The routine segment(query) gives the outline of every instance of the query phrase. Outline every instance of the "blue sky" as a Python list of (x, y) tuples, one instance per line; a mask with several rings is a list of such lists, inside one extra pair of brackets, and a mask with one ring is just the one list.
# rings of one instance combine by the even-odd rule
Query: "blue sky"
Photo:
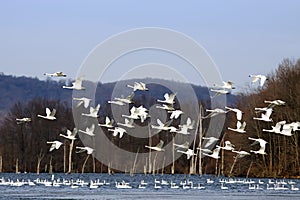
[[(199, 1), (162, 1), (154, 0), (150, 1), (126, 0), (99, 1), (93, 0), (80, 1), (76, 0), (46, 0), (42, 1), (36, 0), (1, 0), (0, 5), (0, 72), (20, 76), (22, 75), (43, 78), (43, 73), (48, 72), (63, 71), (71, 78), (75, 78), (79, 67), (92, 49), (107, 38), (120, 32), (135, 28), (148, 27), (159, 27), (172, 29), (184, 33), (195, 40), (204, 47), (217, 65), (224, 80), (231, 80), (241, 87), (245, 86), (249, 81), (248, 75), (257, 73), (266, 74), (275, 69), (283, 58), (292, 58), (296, 59), (300, 57), (300, 28), (299, 24), (300, 14), (299, 9), (300, 1), (294, 0), (237, 0), (219, 1), (215, 0)], [(191, 82), (197, 83), (196, 78), (191, 77)]]

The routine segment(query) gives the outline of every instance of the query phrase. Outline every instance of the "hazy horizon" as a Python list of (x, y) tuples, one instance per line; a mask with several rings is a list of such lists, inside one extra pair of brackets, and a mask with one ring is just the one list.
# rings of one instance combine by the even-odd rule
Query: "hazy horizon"
[[(44, 73), (52, 73), (58, 71), (62, 71), (67, 74), (69, 78), (75, 79), (80, 67), (91, 51), (100, 43), (112, 36), (131, 29), (147, 27), (159, 27), (174, 30), (182, 33), (193, 39), (205, 49), (216, 65), (224, 81), (232, 80), (240, 91), (250, 83), (249, 74), (268, 74), (275, 70), (280, 62), (285, 58), (298, 59), (300, 54), (299, 50), (300, 42), (300, 28), (297, 24), (300, 17), (298, 10), (300, 2), (295, 0), (281, 1), (277, 0), (253, 1), (242, 1), (232, 0), (224, 2), (220, 1), (194, 1), (178, 3), (171, 1), (153, 1), (149, 2), (129, 1), (120, 1), (116, 0), (107, 2), (97, 1), (39, 1), (35, 0), (21, 1), (16, 0), (10, 1), (1, 1), (0, 14), (0, 24), (2, 28), (0, 35), (1, 48), (0, 46), (0, 70), (7, 74), (22, 76), (37, 77), (45, 80)], [(199, 84), (199, 77), (191, 70), (184, 71), (181, 61), (173, 61), (170, 65), (193, 84)], [(113, 82), (123, 77), (125, 73), (118, 73), (121, 65), (116, 67), (111, 74), (111, 80), (107, 78), (103, 82)], [(150, 56), (148, 62), (155, 61), (154, 56)], [(124, 61), (130, 67), (130, 62)]]

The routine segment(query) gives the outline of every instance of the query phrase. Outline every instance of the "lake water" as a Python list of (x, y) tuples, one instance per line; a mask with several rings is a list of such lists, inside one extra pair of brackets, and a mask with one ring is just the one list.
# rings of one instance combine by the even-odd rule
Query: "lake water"
[[(0, 198), (3, 199), (119, 199), (123, 200), (128, 199), (197, 199), (221, 200), (244, 199), (250, 200), (265, 199), (300, 199), (300, 190), (291, 190), (292, 187), (296, 188), (300, 187), (300, 180), (294, 179), (252, 179), (219, 177), (205, 175), (200, 177), (196, 175), (188, 176), (190, 175), (143, 175), (139, 174), (132, 176), (125, 174), (116, 174), (112, 175), (104, 174), (54, 174), (54, 176), (47, 174), (18, 174), (2, 173), (0, 176)], [(123, 180), (132, 189), (122, 189), (116, 188), (116, 182), (121, 184)], [(143, 189), (138, 188), (142, 180), (146, 183)], [(90, 188), (90, 181), (93, 181), (96, 188)], [(179, 188), (171, 188), (171, 182)], [(214, 181), (208, 184), (207, 179)], [(198, 188), (199, 185), (206, 188)], [(221, 189), (222, 183), (225, 188)], [(155, 188), (155, 180), (156, 186), (161, 188)]]

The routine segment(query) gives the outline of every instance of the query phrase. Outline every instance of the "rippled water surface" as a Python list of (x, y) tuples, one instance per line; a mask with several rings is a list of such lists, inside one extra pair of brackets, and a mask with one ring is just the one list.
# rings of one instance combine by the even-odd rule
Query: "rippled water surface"
[[(231, 179), (224, 177), (205, 176), (173, 175), (137, 175), (131, 176), (124, 174), (106, 175), (108, 174), (54, 174), (54, 176), (47, 174), (35, 175), (37, 174), (0, 174), (0, 198), (3, 199), (123, 199), (211, 199), (247, 199), (251, 200), (264, 199), (300, 199), (300, 190), (291, 190), (292, 187), (296, 188), (300, 188), (300, 180), (294, 179), (255, 179), (235, 178)], [(122, 189), (116, 188), (116, 182), (121, 184), (123, 180), (128, 186), (133, 187), (130, 189)], [(143, 189), (138, 188), (143, 179), (146, 184)], [(90, 181), (93, 181), (97, 188), (90, 188)], [(180, 188), (175, 189), (170, 186), (171, 182)], [(207, 183), (207, 179), (211, 179), (214, 183)], [(206, 188), (198, 188), (199, 185)], [(221, 189), (222, 183), (225, 188)], [(156, 186), (162, 188), (155, 188), (155, 180)]]

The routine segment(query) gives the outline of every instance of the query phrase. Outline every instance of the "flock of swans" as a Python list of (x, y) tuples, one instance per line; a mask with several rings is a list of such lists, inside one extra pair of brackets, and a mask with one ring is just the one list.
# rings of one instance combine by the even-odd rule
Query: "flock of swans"
[(69, 189), (84, 188), (94, 189), (101, 188), (121, 189), (150, 190), (168, 189), (195, 190), (238, 190), (243, 189), (243, 191), (259, 190), (261, 191), (265, 190), (282, 191), (299, 191), (299, 189), (296, 182), (292, 180), (278, 179), (269, 179), (227, 178), (213, 178), (205, 177), (195, 180), (185, 178), (181, 181), (172, 179), (158, 179), (158, 177), (145, 181), (144, 179), (140, 179), (128, 182), (119, 178), (112, 179), (98, 178), (91, 179), (75, 178), (64, 178), (62, 177), (56, 178), (53, 174), (50, 179), (38, 177), (34, 179), (25, 179), (19, 178), (13, 179), (1, 177), (0, 180), (0, 187), (29, 187), (36, 186), (52, 188), (71, 188)]
[[(158, 125), (152, 124), (151, 127), (153, 129), (186, 135), (190, 135), (189, 130), (194, 129), (194, 120), (187, 118), (186, 124), (182, 124), (177, 127), (171, 126), (170, 120), (177, 119), (184, 114), (188, 114), (174, 108), (176, 93), (164, 93), (164, 99), (156, 99), (159, 104), (156, 108), (165, 110), (169, 117), (170, 121), (163, 123), (160, 119), (156, 119)], [(254, 141), (251, 146), (260, 145), (258, 150), (253, 149), (248, 152), (241, 150), (236, 150), (234, 145), (230, 141), (226, 141), (224, 146), (215, 145), (215, 148), (209, 148), (211, 145), (216, 144), (219, 138), (211, 137), (203, 137), (204, 144), (203, 147), (197, 149), (204, 155), (216, 159), (220, 158), (220, 149), (236, 153), (239, 159), (252, 153), (266, 155), (266, 146), (267, 142), (261, 138), (256, 138), (248, 137), (248, 139)], [(107, 128), (107, 131), (112, 133), (114, 137), (122, 138), (128, 130), (134, 128), (134, 120), (139, 120), (142, 124), (149, 116), (148, 109), (142, 105), (138, 107), (132, 106), (129, 115), (123, 114), (124, 122), (115, 122), (106, 115), (105, 122), (97, 124), (100, 127)], [(246, 121), (242, 122), (243, 112), (237, 108), (226, 107), (224, 108), (206, 109), (207, 115), (202, 117), (203, 120), (214, 117), (221, 114), (225, 114), (233, 111), (236, 115), (236, 128), (228, 127), (228, 130), (241, 134), (246, 134)], [(261, 117), (253, 117), (253, 119), (268, 122), (273, 122), (271, 117), (273, 110), (276, 106), (284, 106), (285, 102), (281, 100), (273, 100), (271, 101), (263, 101), (268, 105), (263, 108), (255, 108), (255, 112)], [(134, 82), (134, 85), (126, 85), (134, 91), (127, 97), (116, 97), (106, 103), (110, 104), (114, 104), (118, 106), (122, 106), (128, 104), (133, 104), (133, 97), (136, 91), (148, 91), (147, 85), (142, 82)], [(264, 132), (269, 132), (286, 136), (292, 136), (295, 131), (300, 130), (300, 122), (295, 122), (288, 124), (284, 121), (279, 121), (271, 130), (263, 129)], [(82, 116), (93, 118), (99, 118), (98, 114), (100, 107), (100, 103), (94, 107), (90, 106), (91, 99), (84, 97), (72, 99), (77, 103), (77, 107), (83, 106), (85, 108), (89, 108), (89, 113), (81, 113)], [(73, 131), (67, 130), (66, 135), (60, 133), (60, 136), (70, 140), (75, 140), (78, 132), (85, 134), (91, 137), (95, 137), (95, 123), (83, 130), (77, 130), (75, 127)], [(210, 90), (216, 94), (212, 98), (220, 95), (230, 93), (234, 89), (233, 82), (229, 81), (219, 85), (215, 84)], [(178, 148), (177, 153), (186, 154), (188, 160), (193, 156), (197, 156), (193, 149), (190, 149), (188, 142), (181, 144), (173, 144)], [(81, 90), (85, 89), (82, 85), (83, 78), (79, 76), (71, 86), (62, 86), (66, 89)], [(51, 110), (46, 107), (46, 115), (37, 115), (44, 120), (56, 120), (56, 109)], [(267, 77), (262, 75), (250, 75), (253, 83), (258, 82), (261, 88), (267, 79)], [(156, 151), (164, 151), (164, 141), (161, 140), (156, 146), (151, 146), (145, 145), (146, 148)], [(51, 144), (50, 151), (58, 149), (62, 146), (62, 142), (58, 141), (49, 141), (46, 143)], [(81, 152), (86, 151), (88, 155), (93, 153), (95, 149), (87, 147), (75, 147)], [(18, 124), (30, 122), (31, 118), (25, 117), (21, 119), (16, 119)], [(66, 75), (61, 72), (51, 74), (44, 74), (53, 77), (63, 77)]]

